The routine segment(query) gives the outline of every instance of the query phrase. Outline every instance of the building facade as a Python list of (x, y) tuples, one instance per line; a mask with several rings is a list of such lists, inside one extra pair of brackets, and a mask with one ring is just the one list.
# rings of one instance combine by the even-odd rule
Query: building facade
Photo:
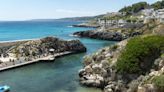
[(142, 15), (141, 19), (142, 17), (144, 21), (144, 23), (146, 23), (150, 20), (154, 19), (159, 21), (160, 23), (164, 23), (164, 9), (155, 10), (153, 9), (145, 9), (141, 11), (141, 17)]

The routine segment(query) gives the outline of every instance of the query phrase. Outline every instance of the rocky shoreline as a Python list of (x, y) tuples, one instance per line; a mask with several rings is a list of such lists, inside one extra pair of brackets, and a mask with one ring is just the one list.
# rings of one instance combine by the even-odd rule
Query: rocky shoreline
[(91, 28), (99, 28), (101, 26), (98, 25), (86, 23), (82, 23), (82, 24), (71, 25), (74, 27), (78, 27)]
[(80, 37), (84, 37), (96, 39), (106, 40), (113, 41), (121, 41), (130, 37), (132, 37), (142, 34), (139, 32), (133, 32), (125, 35), (125, 34), (118, 32), (113, 32), (101, 31), (93, 30), (89, 30), (87, 31), (81, 31), (73, 33), (74, 36)]
[(164, 73), (164, 55), (162, 55), (157, 58), (153, 61), (153, 67), (149, 68), (148, 72), (146, 74), (142, 74), (124, 73), (119, 73), (116, 67), (117, 65), (118, 59), (120, 59), (120, 57), (123, 51), (125, 51), (126, 47), (129, 42), (130, 39), (128, 39), (120, 42), (112, 46), (104, 48), (91, 55), (85, 56), (84, 59), (84, 68), (80, 70), (79, 71), (79, 78), (80, 84), (89, 87), (95, 87), (103, 89), (103, 92), (164, 92), (162, 91), (157, 91), (160, 89), (156, 86), (155, 86), (153, 82), (152, 82), (155, 77), (162, 76)]
[(0, 71), (21, 66), (28, 64), (29, 64), (43, 60), (45, 61), (49, 60), (53, 60), (57, 57), (64, 56), (64, 55), (77, 53), (86, 52), (87, 49), (86, 48), (79, 40), (73, 40), (67, 41), (53, 37), (48, 37), (44, 38), (36, 40), (19, 41), (13, 42), (8, 42), (0, 43)]
[[(80, 83), (83, 85), (91, 87), (96, 87), (101, 88), (103, 89), (108, 83), (108, 81), (113, 80), (114, 80), (114, 79), (116, 72), (116, 71), (112, 69), (112, 67), (115, 63), (116, 62), (118, 57), (120, 53), (125, 47), (127, 43), (127, 41), (123, 41), (111, 47), (106, 47), (102, 49), (91, 55), (87, 56), (84, 57), (84, 68), (79, 71)], [(111, 60), (111, 62), (108, 61)]]

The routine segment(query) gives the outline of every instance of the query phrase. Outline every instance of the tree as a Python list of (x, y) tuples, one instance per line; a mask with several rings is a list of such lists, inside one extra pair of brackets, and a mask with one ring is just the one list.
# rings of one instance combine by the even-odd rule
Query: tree
[(159, 1), (151, 5), (155, 10), (164, 8), (164, 0), (160, 1)]
[(149, 8), (149, 4), (146, 2), (140, 2), (138, 3), (131, 5), (133, 6), (128, 6), (123, 8), (120, 10), (118, 11), (121, 12), (126, 12), (128, 14), (138, 13), (140, 11), (147, 8), (148, 6)]

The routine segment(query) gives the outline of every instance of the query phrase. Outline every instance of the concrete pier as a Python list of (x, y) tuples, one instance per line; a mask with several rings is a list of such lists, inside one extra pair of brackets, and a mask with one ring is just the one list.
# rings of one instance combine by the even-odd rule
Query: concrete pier
[(50, 61), (55, 60), (55, 58), (66, 55), (75, 53), (73, 52), (60, 52), (62, 53), (57, 53), (53, 55), (49, 55), (45, 57), (40, 58), (29, 61), (23, 61), (17, 62), (13, 64), (12, 62), (8, 62), (2, 63), (0, 65), (1, 65), (0, 70), (0, 72), (5, 70), (12, 69), (14, 68), (23, 66), (27, 65), (41, 61)]

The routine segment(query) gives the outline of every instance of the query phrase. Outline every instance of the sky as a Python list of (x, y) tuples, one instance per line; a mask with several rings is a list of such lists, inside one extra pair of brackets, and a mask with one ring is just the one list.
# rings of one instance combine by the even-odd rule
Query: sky
[(115, 12), (122, 8), (122, 7), (133, 4), (134, 3), (142, 1), (145, 1), (149, 3), (153, 3), (159, 0), (0, 0), (0, 20), (20, 20), (39, 19), (52, 19), (68, 17), (72, 17), (89, 16), (93, 16), (95, 15), (104, 14), (108, 12)]

